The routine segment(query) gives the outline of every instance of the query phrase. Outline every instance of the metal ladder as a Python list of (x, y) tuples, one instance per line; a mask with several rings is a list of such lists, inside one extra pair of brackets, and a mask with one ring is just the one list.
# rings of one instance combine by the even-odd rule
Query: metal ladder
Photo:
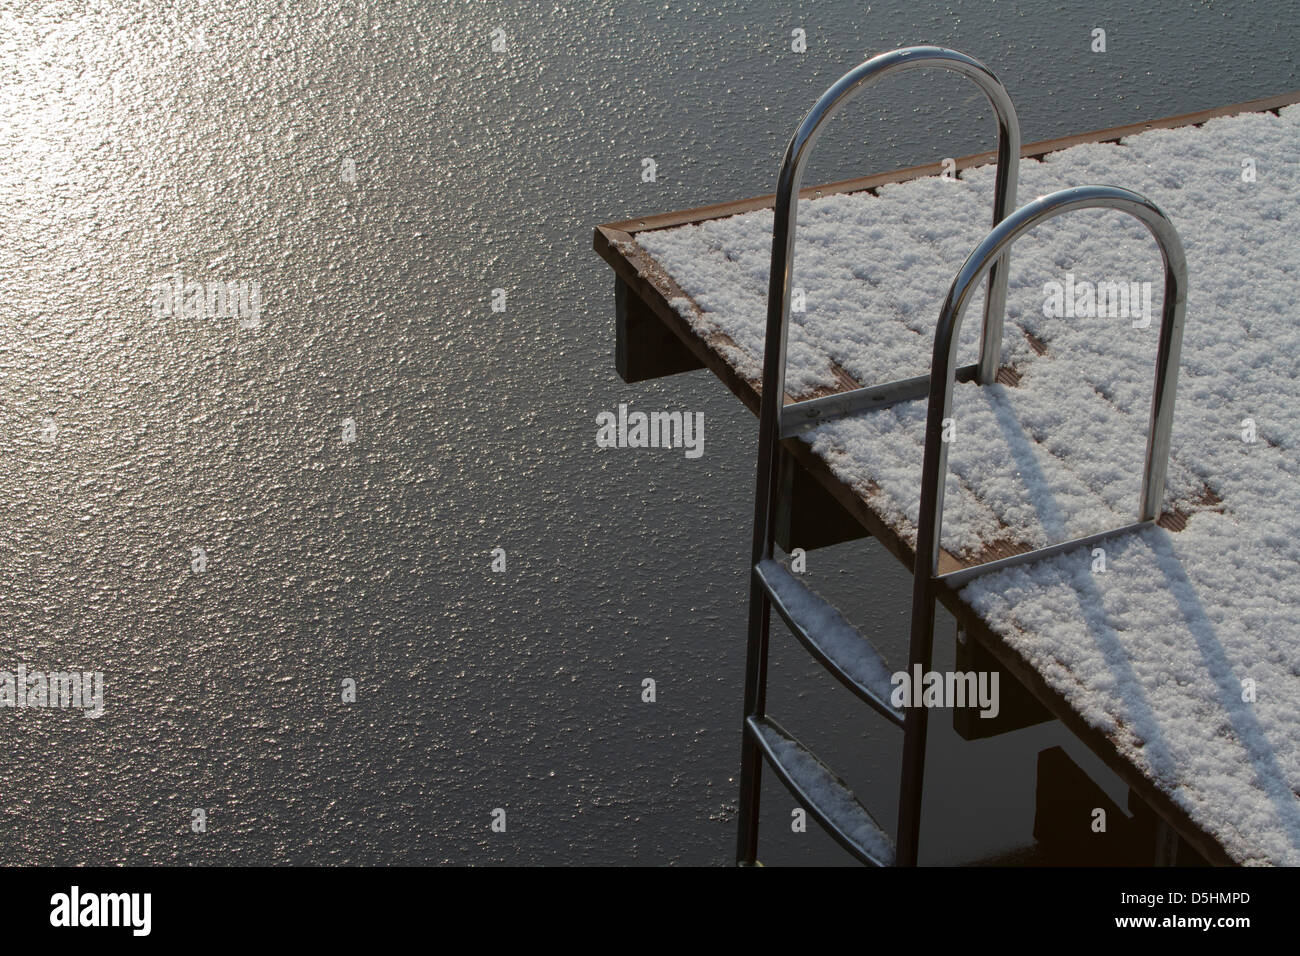
[[(901, 711), (891, 704), (891, 671), (881, 654), (832, 606), (805, 586), (774, 555), (774, 516), (777, 504), (780, 442), (813, 423), (928, 396), (908, 667), (930, 670), (938, 589), (959, 586), (980, 574), (1044, 557), (1153, 524), (1159, 515), (1166, 472), (1186, 295), (1186, 261), (1178, 234), (1161, 209), (1135, 193), (1112, 186), (1080, 186), (1040, 198), (1007, 216), (1014, 194), (1019, 144), (1015, 115), (1004, 88), (982, 64), (962, 54), (933, 46), (887, 52), (860, 65), (829, 89), (801, 124), (785, 154), (776, 200), (760, 424), (745, 692), (737, 860), (740, 865), (757, 864), (758, 812), (763, 759), (814, 818), (848, 851), (868, 865), (917, 865), (928, 710), (921, 706)], [(998, 369), (1009, 249), (1017, 238), (1049, 218), (1083, 208), (1114, 208), (1141, 220), (1159, 244), (1165, 268), (1165, 286), (1155, 383), (1138, 522), (940, 576), (938, 565), (947, 446), (942, 437), (955, 381), (993, 382)], [(994, 228), (965, 261), (946, 296), (937, 327), (930, 375), (787, 405), (783, 404), (785, 349), (797, 199), (802, 165), (819, 126), (849, 96), (886, 72), (925, 66), (947, 67), (974, 79), (989, 97), (1000, 122)], [(904, 733), (897, 839), (892, 839), (837, 775), (765, 713), (770, 612), (774, 609), (808, 651), (840, 681)], [(968, 300), (987, 276), (989, 284), (978, 365), (956, 368), (957, 335)]]

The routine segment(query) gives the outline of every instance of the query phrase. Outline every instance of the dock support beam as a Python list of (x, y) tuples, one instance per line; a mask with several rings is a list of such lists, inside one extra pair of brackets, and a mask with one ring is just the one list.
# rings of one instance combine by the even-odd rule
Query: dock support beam
[(869, 536), (869, 532), (837, 501), (833, 495), (790, 454), (781, 449), (778, 482), (780, 491), (774, 514), (775, 536), (778, 546), (789, 555), (795, 547), (809, 551)]
[(615, 295), (616, 307), (616, 343), (615, 358), (616, 370), (624, 382), (629, 384), (703, 368), (703, 363), (688, 349), (656, 314), (632, 291), (621, 277), (616, 277)]
[(1015, 731), (1053, 719), (1052, 715), (1029, 691), (1023, 684), (1001, 666), (984, 646), (971, 639), (959, 628), (956, 641), (955, 669), (958, 673), (997, 673), (999, 710), (995, 717), (983, 718), (976, 707), (958, 707), (953, 709), (953, 728), (966, 741), (988, 738)]
[[(1059, 747), (1052, 747), (1038, 754), (1036, 804), (1034, 835), (1052, 865), (1095, 866), (1207, 866), (1207, 861), (1181, 839), (1169, 824), (1158, 816), (1130, 789), (1127, 814)], [(1098, 811), (1104, 811), (1104, 818), (1099, 817)]]

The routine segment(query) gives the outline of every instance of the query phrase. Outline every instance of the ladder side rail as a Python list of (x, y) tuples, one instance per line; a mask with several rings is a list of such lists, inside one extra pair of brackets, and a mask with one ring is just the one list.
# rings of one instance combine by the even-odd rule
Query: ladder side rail
[[(992, 230), (967, 259), (954, 280), (941, 311), (935, 337), (928, 404), (915, 562), (909, 665), (928, 669), (931, 661), (947, 452), (942, 423), (950, 416), (959, 330), (964, 310), (982, 278), (1020, 236), (1049, 219), (1078, 209), (1113, 208), (1133, 216), (1145, 225), (1160, 249), (1165, 271), (1164, 296), (1138, 523), (1152, 523), (1160, 512), (1167, 469), (1187, 292), (1186, 256), (1179, 235), (1166, 214), (1151, 201), (1127, 189), (1111, 186), (1081, 186), (1052, 193), (1023, 206)], [(899, 814), (898, 861), (902, 865), (916, 865), (927, 717), (925, 707), (907, 711)]]
[[(744, 701), (745, 718), (764, 716), (770, 617), (770, 606), (754, 568), (772, 555), (784, 392), (786, 343), (798, 197), (805, 162), (824, 123), (855, 94), (888, 73), (927, 67), (943, 67), (970, 78), (983, 90), (998, 121), (998, 158), (993, 217), (995, 225), (1014, 207), (1019, 166), (1020, 130), (1014, 107), (1004, 86), (983, 63), (959, 52), (935, 46), (903, 48), (871, 58), (844, 75), (822, 95), (798, 127), (784, 154), (776, 192), (763, 373), (759, 415), (759, 434)], [(755, 863), (758, 831), (758, 804), (762, 760), (759, 746), (745, 733), (742, 749), (737, 858), (742, 865)], [(1004, 258), (990, 274), (981, 347), (980, 378), (987, 383), (994, 381), (1000, 357), (1001, 327), (1005, 302), (1007, 263)]]

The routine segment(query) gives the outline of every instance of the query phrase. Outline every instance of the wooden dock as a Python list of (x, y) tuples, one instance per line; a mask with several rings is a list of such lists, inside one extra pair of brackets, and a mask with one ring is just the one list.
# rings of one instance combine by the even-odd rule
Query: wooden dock
[[(773, 206), (772, 195), (610, 222), (595, 229), (593, 247), (616, 274), (617, 368), (624, 381), (633, 382), (707, 367), (754, 414), (759, 408), (759, 383), (740, 371), (727, 357), (737, 346), (722, 334), (701, 335), (672, 303), (692, 299), (637, 240), (644, 233), (721, 219)], [(964, 601), (954, 588), (943, 588), (939, 598), (974, 645), (965, 653), (993, 663), (1018, 686), (1006, 694), (1022, 693), (1025, 702), (1010, 709), (1017, 727), (1051, 716), (1058, 719), (1126, 783), (1139, 800), (1206, 861), (1224, 866), (1238, 862), (1214, 829), (1192, 818), (1160, 785), (1123, 753), (1113, 738), (1097, 729), (1017, 650)], [(859, 536), (872, 535), (909, 570), (915, 558), (904, 529), (891, 521), (874, 505), (871, 490), (842, 482), (808, 443), (792, 437), (782, 442), (786, 464), (782, 479), (793, 489), (791, 512), (779, 517), (781, 546), (818, 547)], [(1276, 111), (1300, 101), (1299, 92), (1203, 111), (1028, 144), (1021, 149), (1022, 158), (1035, 159), (1081, 144), (1113, 142), (1149, 130), (1197, 126), (1211, 119), (1253, 112)], [(802, 189), (802, 200), (837, 194), (872, 192), (885, 185), (941, 174), (944, 166), (935, 163)], [(1011, 540), (966, 561), (945, 551), (941, 558), (941, 573), (1029, 548)], [(956, 159), (957, 171), (992, 164), (995, 153), (985, 152)], [(840, 369), (841, 388), (785, 397), (789, 402), (862, 385)], [(1169, 512), (1160, 521), (1170, 531), (1180, 531), (1187, 516)], [(1014, 385), (1015, 369), (1004, 368), (998, 381)]]

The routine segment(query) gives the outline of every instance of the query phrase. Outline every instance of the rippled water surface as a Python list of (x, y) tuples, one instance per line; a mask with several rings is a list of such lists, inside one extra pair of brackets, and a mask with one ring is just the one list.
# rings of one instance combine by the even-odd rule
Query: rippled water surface
[[(1293, 90), (1298, 17), (1290, 3), (1061, 4), (775, 3), (385, 4), (11, 3), (0, 9), (0, 668), (102, 670), (107, 686), (104, 717), (90, 721), (70, 711), (0, 710), (0, 857), (10, 862), (719, 863), (732, 852), (755, 422), (706, 372), (626, 387), (613, 373), (613, 277), (589, 248), (593, 224), (771, 191), (783, 142), (817, 94), (865, 55), (913, 42), (941, 42), (986, 60), (1015, 96), (1027, 141)], [(1063, 738), (1051, 725), (983, 744), (959, 745), (938, 719), (923, 854), (933, 862), (991, 856), (1028, 843), (1035, 751)], [(990, 148), (993, 122), (977, 92), (946, 76), (889, 81), (827, 134), (807, 181), (828, 180)], [(807, 734), (892, 821), (898, 744), (792, 644), (777, 636), (771, 697), (792, 729)], [(895, 655), (902, 651), (908, 577), (868, 541), (814, 553), (812, 572)], [(705, 413), (705, 452), (596, 450), (594, 415), (619, 404)], [(257, 283), (261, 322), (160, 308), (155, 284), (180, 281)], [(764, 806), (767, 859), (840, 863), (839, 851), (821, 833), (789, 834), (790, 798), (771, 788)], [(793, 28), (808, 30), (808, 53), (788, 52)], [(1089, 52), (1092, 28), (1108, 30), (1108, 53)], [(642, 158), (657, 160), (657, 183), (641, 182)], [(491, 831), (493, 808), (506, 809), (506, 833)], [(641, 702), (644, 678), (657, 681), (657, 702)], [(207, 811), (207, 833), (192, 832), (194, 809)], [(357, 702), (342, 703), (342, 681), (356, 681)], [(494, 548), (505, 549), (506, 572), (491, 571)]]

